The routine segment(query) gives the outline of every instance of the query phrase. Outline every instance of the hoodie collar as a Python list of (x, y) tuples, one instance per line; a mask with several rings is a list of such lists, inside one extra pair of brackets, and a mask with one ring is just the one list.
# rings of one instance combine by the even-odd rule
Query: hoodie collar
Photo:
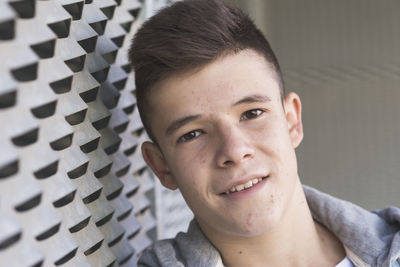
[(307, 186), (303, 186), (307, 201), (313, 217), (317, 221), (326, 227), (341, 240), (345, 247), (348, 255), (353, 254), (353, 258), (357, 258), (362, 261), (356, 265), (367, 266), (395, 266), (396, 261), (400, 256), (400, 210), (396, 208), (390, 208), (373, 212), (369, 212), (350, 202), (338, 199)]

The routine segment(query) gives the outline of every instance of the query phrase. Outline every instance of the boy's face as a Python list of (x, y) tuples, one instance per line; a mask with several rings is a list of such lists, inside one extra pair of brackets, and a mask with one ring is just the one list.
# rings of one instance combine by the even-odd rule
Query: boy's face
[[(298, 146), (303, 136), (301, 121), (301, 105), (298, 96), (292, 93), (287, 96), (282, 107), (279, 87), (273, 72), (263, 57), (251, 50), (245, 50), (221, 58), (196, 72), (170, 78), (154, 89), (150, 97), (152, 128), (160, 148), (149, 142), (143, 143), (142, 150), (145, 159), (158, 177), (163, 185), (171, 189), (179, 188), (183, 196), (206, 234), (220, 234), (240, 236), (253, 236), (269, 230), (280, 221), (293, 204), (292, 196), (296, 186), (299, 186), (294, 148)], [(250, 188), (239, 191), (243, 185)], [(236, 187), (236, 191), (227, 194), (231, 189)]]

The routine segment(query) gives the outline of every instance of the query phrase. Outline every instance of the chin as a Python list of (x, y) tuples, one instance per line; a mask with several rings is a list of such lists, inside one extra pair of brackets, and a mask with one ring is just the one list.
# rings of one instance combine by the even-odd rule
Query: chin
[(248, 216), (244, 221), (239, 224), (231, 225), (230, 229), (225, 229), (225, 231), (228, 230), (229, 234), (234, 236), (243, 237), (252, 237), (259, 236), (274, 229), (278, 224), (279, 226), (280, 216), (269, 216), (267, 217), (263, 216), (251, 218), (254, 216)]

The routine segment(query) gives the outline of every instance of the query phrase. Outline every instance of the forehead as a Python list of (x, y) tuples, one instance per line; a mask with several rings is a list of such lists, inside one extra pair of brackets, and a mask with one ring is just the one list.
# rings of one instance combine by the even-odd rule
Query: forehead
[[(233, 52), (220, 57), (214, 61), (204, 66), (178, 74), (173, 74), (162, 81), (154, 87), (150, 94), (149, 99), (166, 100), (167, 96), (172, 93), (177, 94), (184, 94), (189, 91), (193, 94), (197, 93), (200, 96), (207, 93), (207, 91), (211, 91), (216, 94), (220, 92), (226, 95), (234, 93), (232, 89), (233, 86), (241, 83), (250, 85), (268, 82), (274, 89), (278, 89), (278, 94), (280, 91), (278, 75), (271, 64), (261, 55), (255, 51), (250, 49), (246, 49), (236, 53)], [(210, 90), (201, 90), (206, 88)]]
[[(222, 57), (199, 69), (182, 74), (174, 75), (166, 79), (157, 86), (150, 94), (148, 103), (151, 105), (152, 115), (152, 121), (157, 124), (162, 124), (171, 117), (188, 115), (188, 113), (196, 114), (199, 112), (211, 111), (230, 104), (239, 100), (247, 95), (264, 93), (274, 101), (280, 102), (280, 93), (279, 84), (276, 73), (270, 63), (266, 61), (264, 57), (252, 50), (244, 50), (237, 53), (233, 53)], [(163, 120), (158, 120), (161, 116)]]

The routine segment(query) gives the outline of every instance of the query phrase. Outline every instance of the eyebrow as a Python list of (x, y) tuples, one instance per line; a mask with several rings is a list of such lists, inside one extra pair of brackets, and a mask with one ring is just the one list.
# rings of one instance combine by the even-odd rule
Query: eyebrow
[(167, 127), (166, 131), (166, 135), (170, 135), (177, 130), (187, 124), (199, 118), (201, 116), (199, 115), (193, 115), (185, 117), (184, 117), (174, 121)]
[(265, 95), (255, 94), (253, 95), (247, 96), (234, 103), (232, 106), (235, 106), (246, 103), (253, 103), (268, 102), (272, 100), (267, 96)]

